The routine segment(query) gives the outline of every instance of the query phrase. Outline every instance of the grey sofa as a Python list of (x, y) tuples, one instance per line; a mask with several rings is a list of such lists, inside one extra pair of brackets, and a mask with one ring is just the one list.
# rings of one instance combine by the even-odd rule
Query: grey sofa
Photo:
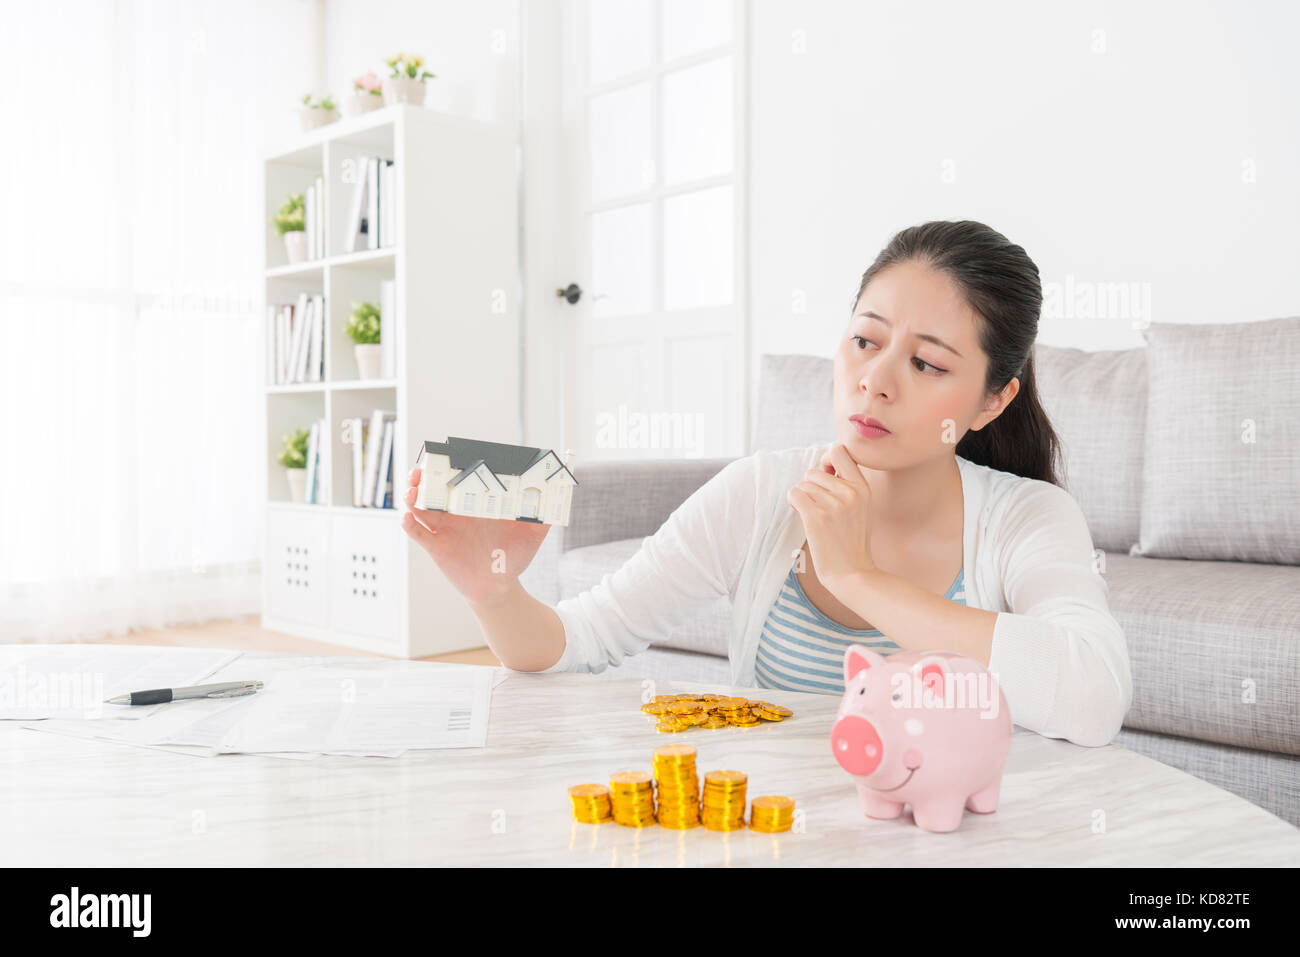
[[(1135, 698), (1116, 743), (1224, 787), (1300, 827), (1300, 533), (1290, 538), (1300, 514), (1300, 435), (1282, 434), (1300, 423), (1300, 323), (1299, 319), (1225, 327), (1152, 326), (1145, 347), (1105, 353), (1036, 345), (1036, 370), (1043, 403), (1063, 443), (1066, 486), (1079, 501), (1104, 564), (1111, 610), (1128, 635)], [(536, 597), (551, 604), (591, 588), (626, 561), (683, 500), (729, 462), (730, 458), (589, 463), (582, 468), (568, 528), (555, 528), (521, 580)], [(769, 355), (762, 358), (752, 451), (801, 446), (832, 439), (831, 360), (822, 357)], [(727, 679), (726, 640), (730, 608), (725, 596), (706, 614), (603, 674), (724, 683)], [(1276, 363), (1288, 367), (1283, 393), (1245, 403), (1222, 381), (1252, 327), (1262, 331)], [(1208, 416), (1234, 428), (1244, 409), (1272, 419), (1271, 443), (1290, 442), (1288, 454), (1240, 461), (1202, 441)], [(1227, 346), (1220, 368), (1192, 369), (1205, 349)], [(1259, 389), (1256, 371), (1237, 367), (1236, 382)], [(1147, 426), (1150, 404), (1160, 415), (1154, 436)], [(1169, 495), (1191, 498), (1181, 504), (1186, 530)], [(627, 508), (629, 487), (636, 490), (637, 508)], [(1246, 349), (1245, 361), (1260, 361), (1258, 350)], [(1236, 332), (1207, 342), (1224, 327)], [(1208, 467), (1207, 455), (1228, 460)]]

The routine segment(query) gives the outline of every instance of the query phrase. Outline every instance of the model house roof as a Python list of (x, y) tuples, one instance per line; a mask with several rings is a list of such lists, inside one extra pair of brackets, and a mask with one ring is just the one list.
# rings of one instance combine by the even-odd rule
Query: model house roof
[[(448, 487), (456, 487), (464, 480), (472, 475), (477, 474), (478, 467), (485, 464), (485, 460), (481, 458), (466, 468), (462, 469), (456, 477), (447, 482)], [(489, 465), (488, 472), (491, 476), (493, 481), (501, 491), (505, 491), (505, 488)]]
[[(461, 474), (448, 484), (454, 485), (482, 464), (486, 464), (494, 475), (521, 476), (548, 455), (554, 455), (553, 450), (549, 450), (449, 436), (446, 442), (424, 441), (422, 453), (443, 454), (448, 456), (452, 468), (461, 470)], [(577, 486), (578, 482), (557, 455), (556, 460), (559, 468), (551, 474), (558, 474), (562, 469)]]

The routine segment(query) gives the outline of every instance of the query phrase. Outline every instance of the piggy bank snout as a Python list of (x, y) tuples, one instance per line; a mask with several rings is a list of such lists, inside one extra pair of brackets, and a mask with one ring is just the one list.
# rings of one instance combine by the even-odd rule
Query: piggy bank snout
[(849, 715), (838, 720), (832, 729), (831, 737), (833, 751), (837, 761), (849, 773), (858, 776), (865, 776), (874, 772), (882, 760), (882, 743), (879, 734), (870, 721), (857, 715)]

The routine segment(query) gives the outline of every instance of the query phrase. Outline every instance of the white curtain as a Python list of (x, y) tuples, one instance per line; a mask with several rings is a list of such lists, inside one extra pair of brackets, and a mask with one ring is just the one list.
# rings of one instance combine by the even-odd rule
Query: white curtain
[(6, 5), (0, 36), (0, 120), (6, 129), (0, 153), (0, 390), (5, 418), (0, 444), (0, 641), (86, 640), (126, 631), (244, 615), (258, 610), (267, 449), (262, 446), (264, 356), (256, 309), (264, 212), (260, 205), (259, 164), (266, 145), (292, 134), (295, 106), (316, 70), (315, 5), (306, 1), (60, 2)]

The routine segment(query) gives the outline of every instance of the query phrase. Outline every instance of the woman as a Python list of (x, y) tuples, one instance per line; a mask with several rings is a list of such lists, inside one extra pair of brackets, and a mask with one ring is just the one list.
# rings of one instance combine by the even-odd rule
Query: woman
[[(929, 222), (898, 233), (864, 274), (834, 364), (835, 443), (749, 455), (730, 463), (686, 500), (624, 566), (597, 586), (552, 608), (529, 596), (518, 582), (549, 527), (416, 510), (403, 515), (403, 527), (468, 599), (502, 664), (519, 671), (598, 671), (644, 649), (725, 594), (734, 608), (729, 653), (733, 684), (841, 694), (843, 648), (866, 643), (880, 652), (942, 650), (971, 655), (996, 674), (1017, 725), (1093, 747), (1109, 742), (1118, 731), (1133, 696), (1126, 640), (1109, 609), (1084, 516), (1056, 479), (1057, 439), (1037, 397), (1031, 353), (1043, 297), (1038, 271), (1023, 249), (982, 223)], [(414, 471), (405, 500), (411, 508), (420, 473)]]

